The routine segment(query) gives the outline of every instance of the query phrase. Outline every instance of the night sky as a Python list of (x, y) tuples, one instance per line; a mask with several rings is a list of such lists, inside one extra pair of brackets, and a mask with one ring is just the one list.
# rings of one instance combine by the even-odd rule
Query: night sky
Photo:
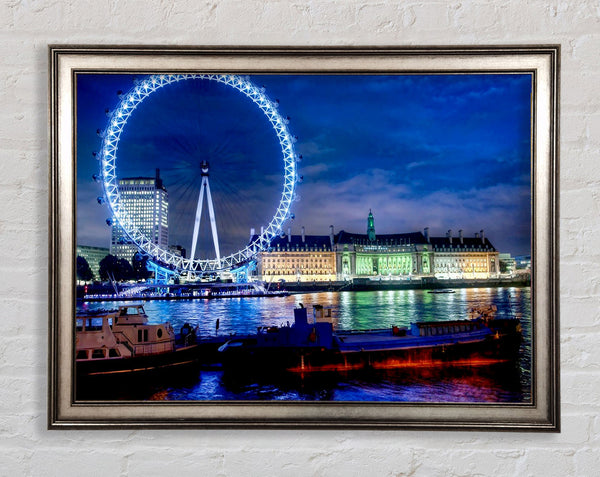
[[(482, 229), (500, 252), (530, 254), (531, 75), (465, 75), (384, 76), (251, 75), (253, 83), (265, 86), (268, 98), (279, 100), (281, 115), (290, 117), (289, 131), (298, 137), (295, 150), (304, 157), (298, 167), (304, 181), (297, 188), (299, 199), (291, 206), (296, 218), (284, 226), (297, 234), (304, 225), (308, 234), (328, 234), (328, 228), (366, 234), (366, 219), (370, 208), (374, 214), (376, 233), (402, 233), (429, 229), (432, 236), (443, 236), (448, 229), (470, 236)], [(236, 251), (247, 244), (250, 228), (268, 224), (279, 202), (283, 183), (283, 161), (276, 135), (264, 114), (244, 95), (227, 86), (204, 80), (190, 80), (164, 87), (146, 99), (131, 116), (122, 135), (117, 156), (118, 177), (152, 176), (158, 167), (169, 193), (170, 209), (169, 227), (170, 242), (191, 249), (194, 215), (200, 187), (200, 162), (210, 161), (210, 179), (222, 255)], [(102, 147), (95, 130), (105, 128), (109, 119), (104, 111), (118, 106), (117, 90), (128, 91), (133, 85), (134, 75), (77, 75), (77, 244), (110, 247), (110, 228), (104, 222), (110, 215), (107, 207), (96, 202), (103, 189), (91, 179), (100, 166), (91, 154)], [(205, 204), (199, 247), (202, 258), (214, 258)]]

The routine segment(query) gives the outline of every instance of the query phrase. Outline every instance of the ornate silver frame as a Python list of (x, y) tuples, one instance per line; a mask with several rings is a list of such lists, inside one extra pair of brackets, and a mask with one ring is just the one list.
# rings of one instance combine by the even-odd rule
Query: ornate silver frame
[[(560, 47), (556, 45), (517, 46), (346, 47), (342, 48), (244, 47), (72, 46), (49, 46), (49, 140), (50, 161), (49, 188), (49, 313), (48, 423), (49, 429), (104, 428), (284, 428), (405, 429), (560, 431), (559, 370), (558, 179), (559, 87)], [(532, 159), (532, 236), (533, 342), (533, 402), (529, 404), (420, 404), (345, 402), (240, 402), (222, 401), (200, 402), (76, 402), (73, 398), (73, 328), (75, 305), (75, 153), (74, 77), (78, 71), (97, 71), (149, 72), (159, 70), (176, 72), (191, 71), (232, 72), (246, 74), (260, 72), (380, 73), (473, 72), (529, 72), (534, 76)]]

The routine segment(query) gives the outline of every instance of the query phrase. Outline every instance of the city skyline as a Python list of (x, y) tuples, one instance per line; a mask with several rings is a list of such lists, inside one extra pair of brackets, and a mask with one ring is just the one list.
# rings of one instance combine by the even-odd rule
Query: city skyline
[[(374, 212), (376, 232), (384, 234), (420, 231), (429, 226), (431, 236), (443, 236), (449, 228), (471, 236), (482, 228), (498, 250), (516, 255), (530, 254), (531, 192), (530, 165), (531, 145), (531, 75), (468, 75), (351, 76), (263, 75), (250, 76), (255, 84), (265, 86), (268, 97), (279, 100), (281, 115), (290, 117), (290, 132), (298, 137), (296, 152), (304, 156), (298, 170), (303, 179), (297, 190), (300, 200), (291, 206), (296, 219), (283, 226), (298, 234), (302, 225), (310, 235), (328, 234), (330, 224), (338, 231), (365, 233), (369, 208)], [(170, 211), (169, 229), (170, 243), (190, 247), (194, 213), (200, 187), (200, 162), (207, 159), (211, 165), (211, 184), (222, 250), (232, 252), (246, 245), (251, 227), (258, 229), (269, 222), (279, 202), (283, 181), (283, 163), (276, 136), (262, 112), (239, 92), (208, 81), (190, 80), (160, 89), (137, 108), (122, 134), (117, 163), (118, 177), (152, 176), (159, 167), (169, 195)], [(110, 228), (106, 226), (109, 210), (95, 201), (103, 190), (90, 180), (99, 167), (91, 152), (101, 149), (96, 130), (106, 127), (106, 110), (118, 105), (117, 91), (127, 91), (133, 84), (133, 75), (78, 75), (77, 146), (78, 165), (77, 240), (80, 245), (107, 246), (110, 242)], [(209, 253), (213, 249), (207, 217), (203, 217), (203, 233), (200, 238), (200, 250)]]

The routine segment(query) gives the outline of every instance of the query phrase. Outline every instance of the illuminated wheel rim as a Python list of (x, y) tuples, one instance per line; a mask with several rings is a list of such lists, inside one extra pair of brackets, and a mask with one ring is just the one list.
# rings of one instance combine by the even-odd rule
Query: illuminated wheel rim
[[(278, 104), (268, 99), (263, 88), (256, 87), (248, 78), (233, 75), (195, 74), (161, 74), (151, 76), (139, 82), (127, 93), (122, 96), (121, 101), (110, 117), (103, 139), (100, 154), (102, 180), (107, 204), (111, 211), (113, 218), (137, 247), (153, 260), (174, 270), (196, 272), (229, 269), (247, 261), (259, 252), (268, 248), (273, 238), (281, 233), (283, 224), (290, 216), (290, 207), (294, 197), (296, 178), (296, 156), (293, 145), (296, 139), (289, 133), (286, 120), (277, 111)], [(219, 259), (190, 259), (179, 256), (155, 244), (139, 230), (124, 207), (120, 198), (116, 170), (117, 152), (121, 134), (136, 107), (154, 92), (165, 86), (185, 80), (209, 80), (229, 86), (242, 93), (256, 104), (266, 116), (275, 131), (280, 144), (284, 163), (283, 190), (279, 204), (273, 218), (258, 237), (242, 249)]]

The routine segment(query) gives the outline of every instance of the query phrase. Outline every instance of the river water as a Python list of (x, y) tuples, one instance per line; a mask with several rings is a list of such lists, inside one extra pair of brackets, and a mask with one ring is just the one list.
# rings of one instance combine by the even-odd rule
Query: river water
[[(145, 383), (109, 396), (94, 396), (99, 399), (188, 400), (288, 400), (442, 402), (531, 402), (531, 288), (458, 288), (455, 293), (433, 294), (423, 290), (349, 291), (299, 294), (285, 297), (259, 297), (157, 301), (144, 302), (145, 309), (151, 323), (170, 321), (176, 331), (186, 322), (199, 327), (201, 337), (220, 335), (255, 333), (258, 326), (279, 326), (293, 321), (293, 309), (301, 303), (309, 309), (313, 303), (332, 307), (334, 329), (347, 330), (389, 328), (393, 325), (406, 326), (415, 321), (441, 321), (467, 318), (468, 308), (492, 305), (497, 305), (496, 317), (516, 317), (522, 320), (523, 342), (518, 363), (484, 367), (372, 371), (357, 373), (312, 373), (304, 376), (288, 374), (268, 377), (261, 375), (230, 376), (218, 369), (204, 369), (197, 375), (169, 382), (169, 386)], [(119, 303), (83, 303), (77, 309), (113, 308)]]

